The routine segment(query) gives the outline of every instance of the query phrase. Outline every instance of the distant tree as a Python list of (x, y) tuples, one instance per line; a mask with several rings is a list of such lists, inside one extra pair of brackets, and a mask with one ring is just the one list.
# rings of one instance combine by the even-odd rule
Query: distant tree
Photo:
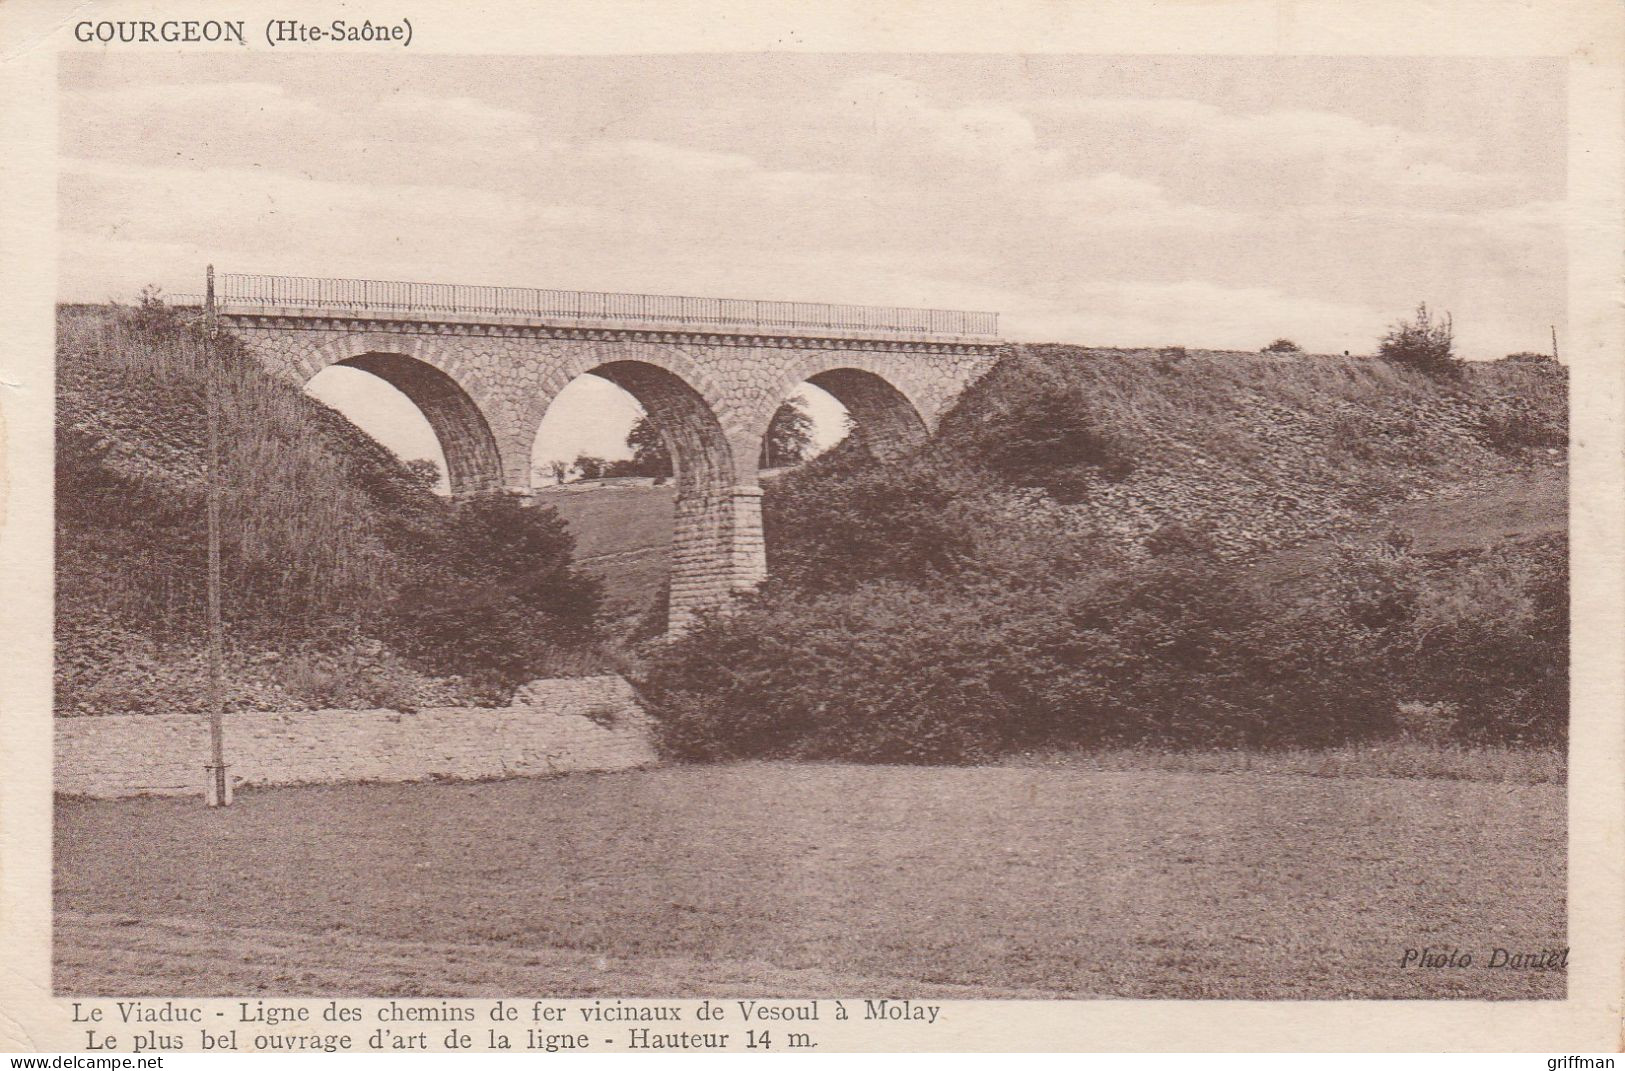
[(1302, 353), (1302, 347), (1292, 340), (1285, 338), (1278, 338), (1260, 350), (1264, 353)]
[[(758, 460), (759, 468), (771, 468), (799, 464), (812, 454), (814, 426), (801, 398), (794, 398), (786, 402), (775, 412), (763, 441)], [(664, 440), (653, 420), (646, 413), (636, 421), (629, 432), (625, 442), (634, 455), (629, 463), (616, 465), (627, 475), (661, 478), (673, 475), (673, 464)]]
[(760, 468), (773, 468), (799, 464), (810, 456), (813, 444), (813, 422), (801, 398), (790, 398), (775, 412), (763, 441), (758, 463)]
[(1448, 312), (1442, 320), (1435, 320), (1425, 304), (1417, 305), (1414, 319), (1393, 324), (1381, 341), (1379, 351), (1381, 357), (1394, 363), (1414, 368), (1434, 376), (1450, 375), (1459, 371), (1459, 362), (1453, 353), (1453, 322)]
[(633, 453), (628, 475), (645, 476), (658, 478), (672, 476), (673, 470), (671, 458), (659, 429), (648, 415), (644, 413), (633, 425), (627, 436), (626, 443)]
[(548, 472), (556, 484), (562, 484), (567, 481), (571, 470), (571, 464), (561, 459), (552, 459), (547, 464)]
[(1509, 362), (1536, 364), (1557, 364), (1557, 359), (1550, 354), (1527, 351), (1506, 354), (1501, 360)]
[(610, 462), (603, 458), (579, 453), (573, 464), (573, 468), (579, 479), (588, 480), (604, 478), (608, 473)]
[(438, 463), (431, 459), (425, 458), (419, 458), (405, 462), (405, 468), (420, 484), (429, 489), (434, 489), (438, 484), (441, 478), (441, 471)]

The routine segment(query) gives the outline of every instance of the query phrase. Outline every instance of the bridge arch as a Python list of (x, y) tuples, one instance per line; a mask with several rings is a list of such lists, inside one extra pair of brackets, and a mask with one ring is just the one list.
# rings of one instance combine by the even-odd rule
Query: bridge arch
[[(689, 433), (703, 438), (707, 445), (690, 456), (690, 470), (697, 479), (702, 468), (720, 463), (722, 444), (727, 446), (726, 476), (746, 482), (754, 480), (754, 467), (741, 464), (745, 460), (737, 447), (743, 441), (734, 407), (703, 365), (677, 345), (612, 341), (558, 343), (546, 348), (546, 370), (535, 389), (523, 399), (518, 420), (526, 434), (524, 471), (510, 473), (510, 487), (529, 487), (529, 451), (537, 430), (560, 391), (583, 375), (591, 374), (610, 381), (632, 395), (664, 432), (666, 417), (686, 414)], [(720, 429), (724, 443), (716, 443), (713, 433)], [(676, 461), (675, 442), (667, 441)], [(640, 392), (650, 394), (647, 402)]]
[(775, 411), (803, 383), (809, 383), (833, 396), (847, 411), (871, 452), (881, 459), (895, 456), (923, 442), (929, 433), (928, 411), (923, 405), (924, 395), (893, 367), (888, 368), (866, 358), (864, 354), (827, 353), (801, 363), (780, 382), (778, 388), (755, 417), (752, 427), (753, 441), (760, 443), (765, 437)]
[(302, 363), (305, 384), (328, 367), (349, 367), (374, 375), (405, 395), (424, 416), (437, 438), (445, 458), (451, 493), (456, 497), (504, 489), (504, 454), (492, 424), (497, 410), (488, 399), (482, 401), (472, 377), (462, 373), (453, 357), (411, 336), (391, 334), (374, 337), (341, 334)]
[(765, 577), (765, 554), (761, 534), (760, 491), (754, 484), (754, 455), (747, 460), (748, 483), (741, 480), (735, 441), (719, 412), (729, 413), (703, 390), (678, 371), (683, 362), (670, 354), (612, 354), (597, 364), (590, 359), (573, 360), (553, 374), (532, 405), (530, 425), (537, 429), (556, 395), (582, 374), (600, 377), (627, 392), (639, 403), (662, 437), (673, 462), (676, 486), (671, 555), (668, 633), (681, 634), (702, 611), (724, 608), (734, 594), (750, 590)]
[(719, 417), (705, 397), (682, 377), (663, 367), (638, 360), (617, 360), (594, 366), (585, 373), (607, 380), (634, 397), (660, 433), (671, 455), (680, 499), (686, 494), (710, 496), (725, 493), (736, 484), (733, 450)]

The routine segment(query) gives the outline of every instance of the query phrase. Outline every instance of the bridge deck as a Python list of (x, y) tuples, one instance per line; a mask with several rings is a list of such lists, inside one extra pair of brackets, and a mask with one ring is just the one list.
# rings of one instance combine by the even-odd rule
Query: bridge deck
[(525, 288), (224, 273), (218, 278), (217, 297), (222, 313), (266, 313), (324, 315), (379, 315), (404, 319), (506, 320), (669, 327), (697, 330), (883, 338), (920, 338), (997, 341), (998, 313), (990, 312)]

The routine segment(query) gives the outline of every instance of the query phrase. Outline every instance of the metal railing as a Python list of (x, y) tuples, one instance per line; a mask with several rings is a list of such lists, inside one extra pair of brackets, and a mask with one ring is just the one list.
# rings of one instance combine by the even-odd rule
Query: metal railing
[(886, 333), (989, 337), (997, 337), (998, 313), (988, 312), (776, 301), (367, 280), (225, 273), (218, 277), (217, 296), (223, 306), (289, 307), (430, 314), (495, 315), (548, 319), (643, 322), (700, 326)]

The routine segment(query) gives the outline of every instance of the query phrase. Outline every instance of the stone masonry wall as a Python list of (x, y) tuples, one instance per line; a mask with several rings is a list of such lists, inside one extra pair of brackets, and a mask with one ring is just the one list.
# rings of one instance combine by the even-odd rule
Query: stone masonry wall
[[(512, 706), (500, 708), (434, 708), (408, 713), (385, 710), (332, 710), (285, 713), (233, 713), (226, 716), (227, 759), (237, 786), (372, 781), (399, 782), (442, 778), (468, 779), (636, 768), (656, 762), (646, 718), (626, 681), (616, 676), (536, 681), (520, 690)], [(207, 719), (196, 715), (125, 716), (57, 718), (55, 734), (55, 790), (63, 794), (104, 798), (143, 795), (201, 795), (209, 747)]]

